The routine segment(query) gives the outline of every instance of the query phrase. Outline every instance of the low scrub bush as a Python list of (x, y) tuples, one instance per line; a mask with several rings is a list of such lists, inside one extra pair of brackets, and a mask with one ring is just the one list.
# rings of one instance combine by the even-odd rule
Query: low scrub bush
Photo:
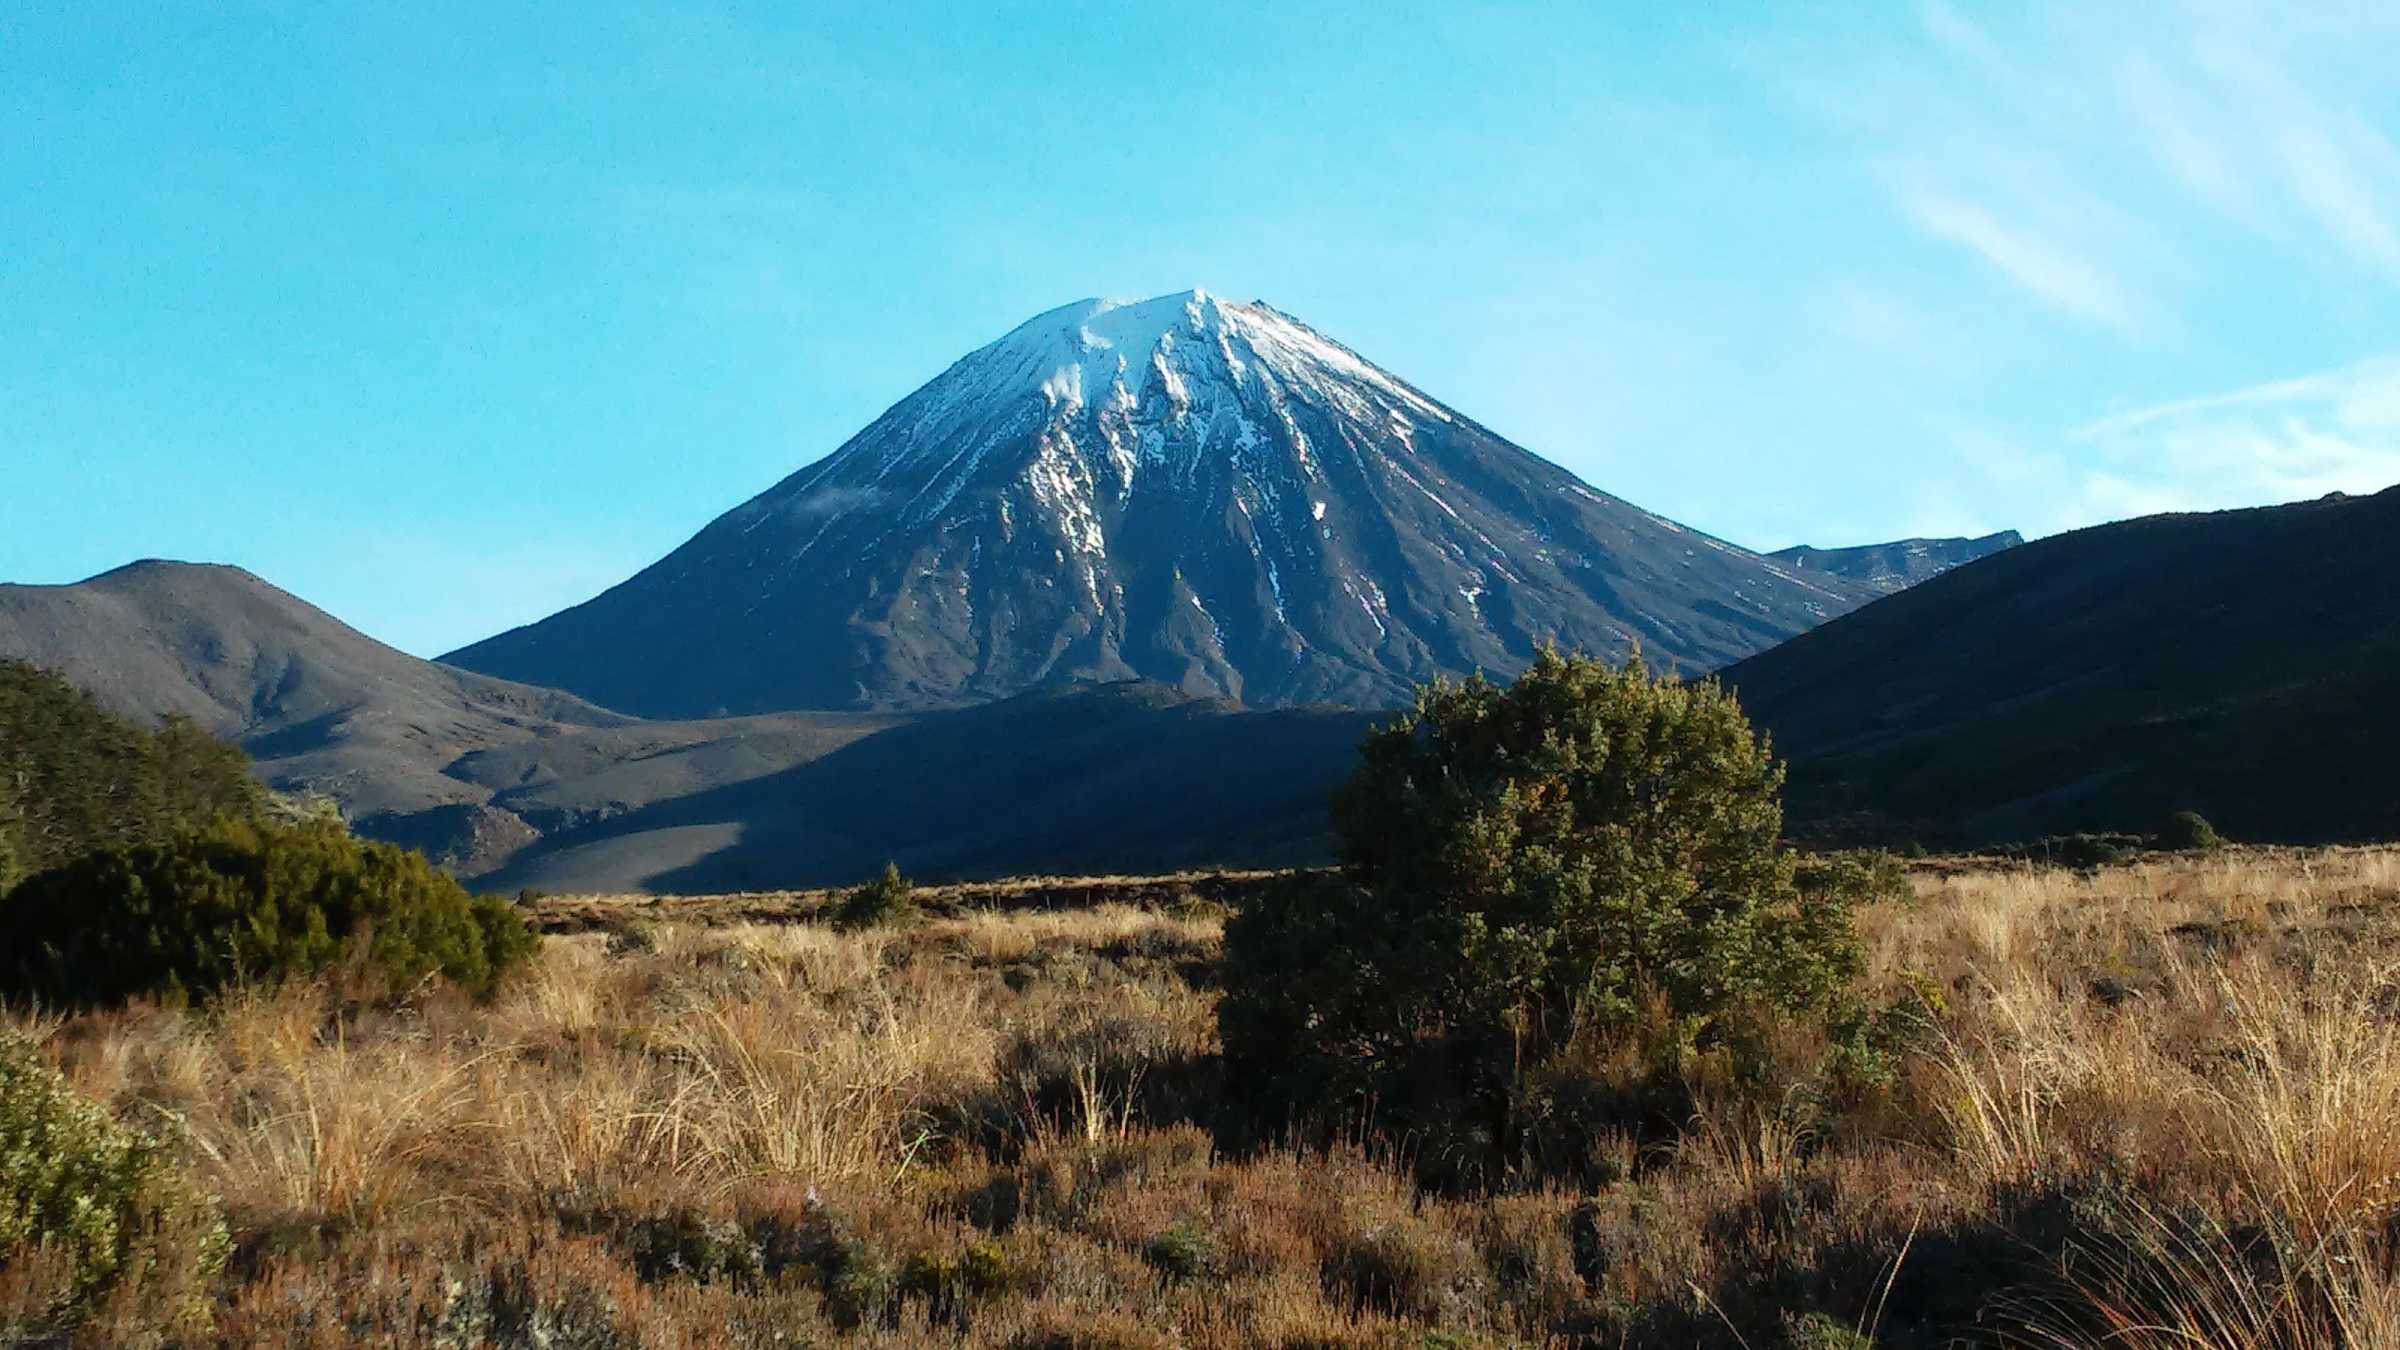
[(0, 906), (0, 992), (61, 1004), (110, 1003), (145, 994), (204, 996), (237, 983), (336, 972), (365, 984), (365, 992), (389, 994), (438, 974), (477, 996), (488, 993), (502, 973), (531, 954), (536, 938), (504, 900), (472, 897), (417, 853), (354, 838), (330, 822), (282, 826), (228, 820), (165, 843), (106, 850), (26, 880)]
[(2093, 869), (2126, 862), (2135, 856), (2143, 842), (2139, 837), (2125, 834), (2078, 833), (2044, 838), (2004, 849), (2003, 855), (2027, 861), (2078, 869)]
[(205, 1326), (212, 1283), (224, 1265), (229, 1240), (213, 1200), (186, 1179), (161, 1142), (119, 1124), (98, 1106), (80, 1098), (22, 1042), (0, 1039), (0, 1271), (11, 1277), (0, 1283), (0, 1344), (23, 1344), (66, 1335), (83, 1326), (104, 1303), (111, 1318), (104, 1342), (149, 1341), (195, 1332)]
[(1795, 883), (1803, 893), (1849, 906), (1877, 903), (1904, 903), (1915, 897), (1906, 864), (1898, 855), (1878, 850), (1862, 849), (1802, 856), (1795, 864)]
[(879, 877), (844, 894), (834, 908), (832, 920), (836, 928), (849, 931), (907, 923), (918, 917), (919, 911), (913, 888), (893, 863), (889, 863)]
[(2196, 811), (2186, 810), (2174, 813), (2166, 820), (2159, 833), (2157, 841), (2159, 847), (2176, 851), (2205, 851), (2222, 847), (2226, 841), (2211, 823)]

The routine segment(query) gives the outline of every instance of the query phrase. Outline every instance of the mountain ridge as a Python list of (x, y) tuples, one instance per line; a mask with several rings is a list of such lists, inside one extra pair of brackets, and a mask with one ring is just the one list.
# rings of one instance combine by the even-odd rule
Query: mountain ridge
[(2400, 487), (2378, 493), (2219, 512), (2149, 516), (2044, 538), (1976, 560), (1847, 615), (1721, 673), (1790, 763), (1789, 816), (1800, 833), (1822, 838), (1980, 845), (2073, 830), (2151, 831), (2172, 811), (2196, 808), (2236, 839), (2300, 843), (2400, 837), (2400, 798), (2375, 789), (2400, 747), (2400, 555)]
[(2023, 536), (2013, 528), (1980, 536), (1914, 537), (1875, 544), (1835, 547), (1800, 545), (1771, 552), (1766, 555), (1800, 570), (1827, 573), (1860, 582), (1888, 595), (1970, 561), (2025, 543)]

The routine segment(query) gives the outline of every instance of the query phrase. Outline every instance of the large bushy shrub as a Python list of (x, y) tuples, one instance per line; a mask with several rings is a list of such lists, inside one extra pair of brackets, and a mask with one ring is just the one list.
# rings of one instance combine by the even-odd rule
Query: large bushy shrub
[(257, 814), (265, 797), (240, 750), (208, 736), (186, 718), (170, 718), (154, 730), (108, 712), (89, 696), (56, 676), (19, 661), (0, 661), (0, 890), (4, 890), (11, 870), (20, 876), (62, 864), (94, 850), (160, 841), (212, 819)]
[(231, 819), (162, 843), (107, 850), (27, 879), (0, 906), (0, 992), (64, 1004), (100, 1003), (169, 990), (200, 996), (237, 982), (326, 972), (336, 966), (383, 989), (398, 989), (437, 974), (478, 995), (532, 951), (535, 939), (515, 911), (502, 900), (472, 897), (418, 853), (352, 837), (333, 822), (312, 821), (286, 827)]
[(1339, 869), (1301, 876), (1238, 915), (1228, 928), (1221, 1032), (1235, 1081), (1272, 1087), (1265, 1109), (1298, 1112), (1371, 1103), (1379, 1124), (1396, 1131), (1457, 1127), (1434, 1114), (1472, 1116), (1494, 1155), (1512, 1157), (1530, 1093), (1564, 1060), (1592, 1058), (1640, 1033), (1687, 1046), (1708, 1046), (1748, 1009), (1785, 1017), (1822, 1010), (1858, 971), (1843, 886), (1803, 891), (1779, 838), (1781, 772), (1730, 696), (1713, 683), (1694, 684), (1546, 650), (1514, 685), (1439, 681), (1420, 691), (1414, 709), (1369, 736), (1357, 772), (1334, 798)]
[(160, 1141), (117, 1123), (98, 1106), (79, 1097), (23, 1043), (0, 1036), (0, 1269), (13, 1271), (0, 1312), (0, 1344), (35, 1343), (73, 1329), (103, 1300), (118, 1304), (117, 1329), (124, 1333), (137, 1322), (150, 1334), (188, 1334), (204, 1329), (210, 1287), (227, 1255), (227, 1235), (213, 1200), (186, 1178)]

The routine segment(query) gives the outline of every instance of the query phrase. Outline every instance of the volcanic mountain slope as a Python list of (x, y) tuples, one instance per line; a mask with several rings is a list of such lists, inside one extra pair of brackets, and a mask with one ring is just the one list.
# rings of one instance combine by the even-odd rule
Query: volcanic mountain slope
[(1436, 672), (1514, 674), (1543, 639), (1616, 656), (1638, 644), (1657, 664), (1710, 669), (1845, 612), (1876, 592), (1839, 575), (1809, 575), (1647, 513), (1514, 446), (1276, 309), (1192, 292), (1136, 303), (1086, 301), (1043, 314), (958, 362), (829, 456), (726, 514), (661, 561), (591, 602), (446, 656), (470, 670), (563, 688), (644, 716), (695, 716), (801, 707), (927, 707), (985, 700), (1067, 680), (1142, 678), (1255, 706), (1396, 704)]
[(121, 713), (149, 720), (177, 713), (251, 751), (271, 784), (340, 796), (362, 813), (471, 801), (477, 794), (440, 774), (440, 766), (467, 750), (566, 726), (603, 727), (632, 721), (557, 691), (519, 685), (417, 660), (351, 629), (331, 616), (235, 567), (152, 561), (134, 564), (67, 586), (0, 585), (0, 653), (55, 671)]
[(2377, 495), (2223, 513), (2160, 516), (2107, 525), (2010, 548), (1887, 598), (1723, 672), (1791, 765), (1790, 814), (1801, 833), (1975, 845), (2078, 829), (2150, 830), (2173, 810), (2196, 808), (2237, 839), (2303, 842), (2400, 836), (2400, 593), (2400, 487)]
[(1046, 690), (1017, 700), (946, 713), (811, 712), (693, 721), (638, 721), (549, 690), (495, 680), (408, 657), (237, 568), (149, 561), (69, 586), (0, 586), (0, 654), (59, 672), (120, 713), (148, 720), (177, 712), (246, 747), (271, 787), (328, 794), (362, 832), (423, 849), (478, 886), (620, 891), (832, 884), (859, 880), (893, 858), (928, 878), (1313, 861), (1325, 855), (1327, 789), (1351, 768), (1366, 716), (1333, 708), (1251, 711), (1141, 683)]
[[(58, 673), (117, 712), (146, 720), (179, 713), (248, 750), (263, 781), (282, 790), (325, 794), (367, 832), (421, 847), (467, 871), (495, 861), (547, 829), (749, 772), (773, 772), (890, 724), (892, 719), (828, 713), (699, 725), (643, 723), (563, 693), (499, 680), (409, 657), (239, 568), (148, 560), (66, 586), (0, 585), (0, 653)], [(513, 749), (511, 783), (477, 772), (503, 747)], [(526, 803), (534, 824), (508, 810), (510, 802)]]
[(1889, 594), (1919, 583), (1962, 564), (2024, 543), (2018, 531), (2010, 530), (1977, 537), (1911, 538), (1888, 543), (1836, 548), (1821, 548), (1803, 545), (1776, 551), (1766, 555), (1803, 574), (1840, 576)]

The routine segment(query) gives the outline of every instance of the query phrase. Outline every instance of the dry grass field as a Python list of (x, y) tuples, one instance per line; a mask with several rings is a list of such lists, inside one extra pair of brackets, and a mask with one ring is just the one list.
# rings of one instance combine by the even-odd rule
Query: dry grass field
[[(1805, 1036), (1776, 1049), (1776, 1073), (1742, 1079), (1687, 1065), (1689, 1116), (1666, 1131), (1631, 1123), (1590, 1164), (1596, 1183), (1541, 1182), (1501, 1195), (1426, 1194), (1411, 1181), (1407, 1139), (1243, 1150), (1217, 1143), (1213, 973), (1222, 920), (1200, 884), (1118, 885), (1143, 905), (989, 910), (1009, 896), (953, 897), (918, 925), (844, 935), (807, 920), (808, 897), (738, 903), (541, 902), (548, 938), (531, 972), (484, 1005), (436, 992), (389, 1007), (350, 1007), (327, 986), (240, 995), (202, 1012), (153, 1007), (16, 1021), (85, 1092), (172, 1139), (226, 1206), (236, 1246), (216, 1321), (225, 1345), (695, 1346), (960, 1344), (1033, 1347), (1503, 1345), (2400, 1347), (2400, 1281), (2392, 1268), (2400, 1170), (2400, 850), (2240, 851), (2081, 872), (1955, 862), (1918, 866), (1914, 898), (1860, 914), (1876, 984), (1922, 1009), (1921, 1026), (1879, 1091), (1830, 1093)], [(141, 1343), (144, 1309), (115, 1306), (89, 1334), (100, 1343)]]

